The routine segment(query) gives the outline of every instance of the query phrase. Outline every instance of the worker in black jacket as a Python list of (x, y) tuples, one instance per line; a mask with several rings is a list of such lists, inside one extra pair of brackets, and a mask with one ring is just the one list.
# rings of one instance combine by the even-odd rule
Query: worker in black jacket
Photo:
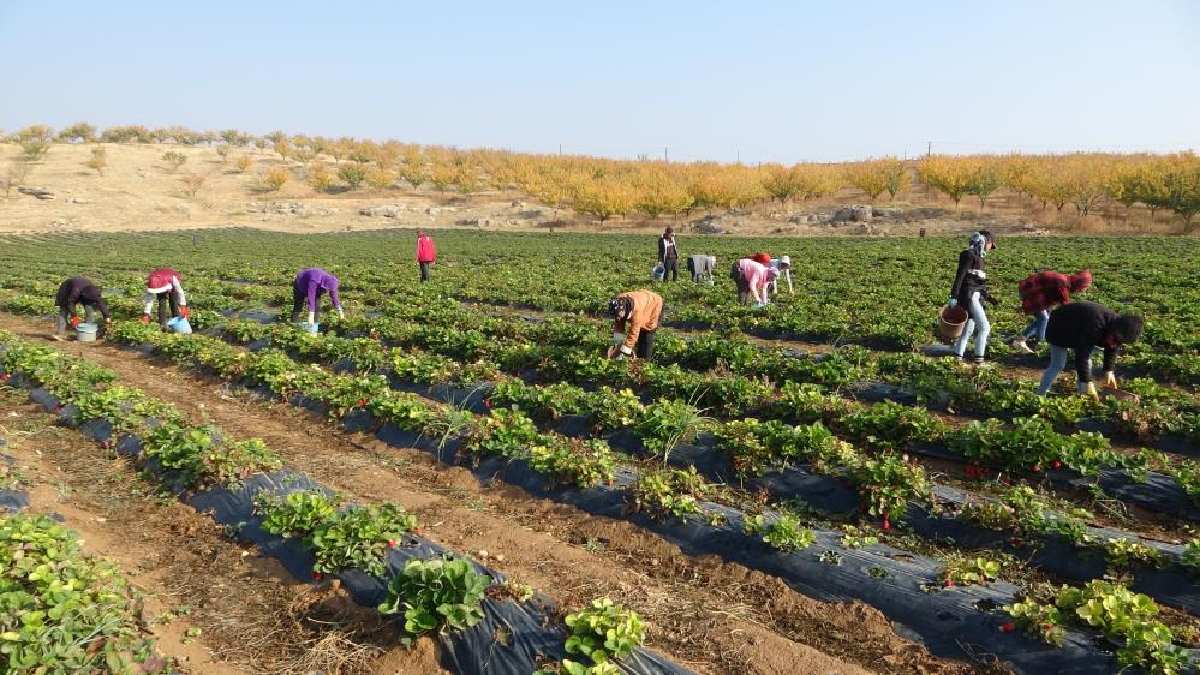
[(1115, 388), (1117, 384), (1114, 369), (1116, 355), (1120, 346), (1134, 342), (1141, 337), (1143, 326), (1143, 317), (1131, 314), (1118, 314), (1096, 303), (1085, 301), (1078, 301), (1061, 306), (1052, 312), (1046, 330), (1046, 340), (1050, 346), (1050, 363), (1043, 375), (1039, 389), (1039, 395), (1045, 395), (1067, 363), (1067, 350), (1073, 350), (1077, 375), (1077, 392), (1100, 398), (1092, 380), (1090, 358), (1095, 348), (1100, 347), (1104, 352), (1105, 385)]
[(987, 287), (987, 276), (984, 270), (984, 259), (987, 253), (996, 248), (994, 236), (987, 229), (973, 234), (966, 249), (960, 253), (957, 269), (948, 302), (949, 306), (960, 306), (967, 312), (968, 320), (954, 347), (955, 355), (964, 359), (969, 340), (974, 336), (975, 344), (974, 355), (967, 360), (977, 364), (983, 364), (991, 325), (981, 302), (986, 301), (994, 305), (998, 303), (989, 293)]
[(678, 253), (673, 228), (668, 226), (658, 241), (658, 259), (663, 268), (663, 281), (667, 281), (669, 276), (671, 281), (676, 281), (678, 276)]
[(73, 329), (79, 325), (80, 320), (76, 312), (77, 305), (84, 304), (86, 321), (90, 323), (94, 322), (94, 311), (99, 311), (104, 320), (97, 330), (97, 337), (103, 337), (111, 320), (109, 309), (102, 297), (101, 290), (86, 277), (73, 277), (64, 281), (57, 291), (55, 303), (59, 310), (54, 338), (60, 340), (64, 339), (68, 323)]

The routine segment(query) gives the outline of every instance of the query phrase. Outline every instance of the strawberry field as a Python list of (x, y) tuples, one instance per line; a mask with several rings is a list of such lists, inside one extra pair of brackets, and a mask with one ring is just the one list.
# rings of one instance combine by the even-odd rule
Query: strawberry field
[[(733, 283), (718, 272), (715, 286), (680, 282), (653, 285), (667, 305), (652, 362), (607, 360), (606, 301), (617, 292), (648, 286), (655, 242), (632, 236), (434, 232), (441, 256), (429, 283), (418, 284), (412, 236), (398, 231), (298, 236), (242, 230), (197, 233), (30, 236), (0, 238), (0, 324), (4, 374), (85, 432), (160, 478), (169, 489), (301, 575), (338, 575), (358, 601), (400, 621), (404, 641), (437, 634), (442, 665), (455, 672), (484, 672), (483, 657), (501, 626), (521, 626), (503, 651), (507, 672), (674, 672), (720, 669), (643, 649), (656, 627), (607, 598), (560, 610), (551, 601), (421, 534), (419, 520), (392, 503), (351, 503), (289, 466), (266, 444), (180, 419), (170, 408), (81, 359), (70, 360), (13, 327), (54, 314), (53, 295), (62, 279), (81, 273), (101, 285), (116, 318), (104, 349), (119, 349), (130, 363), (174, 369), (290, 405), (315, 420), (469, 470), (480, 483), (513, 485), (528, 496), (593, 517), (613, 519), (676, 546), (689, 558), (716, 557), (769, 577), (810, 599), (868, 604), (939, 659), (1019, 672), (1191, 672), (1200, 640), (1200, 303), (1193, 270), (1200, 268), (1200, 244), (1184, 238), (1006, 238), (989, 258), (993, 332), (986, 365), (977, 368), (925, 354), (963, 242), (937, 239), (876, 240), (680, 238), (681, 255), (716, 255), (719, 270), (759, 249), (791, 256), (796, 291), (759, 310), (737, 304)], [(1018, 354), (1002, 340), (1024, 328), (1015, 284), (1034, 269), (1088, 269), (1097, 279), (1087, 298), (1146, 315), (1146, 335), (1117, 359), (1124, 397), (1076, 397), (1072, 373), (1063, 374), (1049, 398), (1034, 393), (1045, 355)], [(145, 273), (164, 263), (181, 271), (197, 333), (175, 336), (138, 322)], [(287, 324), (293, 275), (307, 266), (321, 266), (340, 277), (345, 319), (326, 309), (316, 336)]]

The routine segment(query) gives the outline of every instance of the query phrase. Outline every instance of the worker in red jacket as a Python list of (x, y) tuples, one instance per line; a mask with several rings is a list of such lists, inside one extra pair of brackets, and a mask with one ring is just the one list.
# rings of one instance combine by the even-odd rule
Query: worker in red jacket
[(419, 231), (417, 236), (416, 253), (419, 269), (421, 282), (427, 282), (431, 276), (431, 267), (436, 261), (436, 247), (432, 238), (428, 234), (423, 231)]
[[(165, 330), (170, 319), (179, 316), (186, 318), (190, 316), (186, 298), (181, 283), (181, 275), (170, 267), (162, 267), (152, 271), (147, 278), (146, 291), (144, 298), (144, 309), (141, 321), (145, 324), (149, 323), (152, 310), (157, 300), (159, 323)], [(169, 306), (170, 316), (167, 312)]]
[(1051, 309), (1070, 302), (1071, 294), (1084, 292), (1092, 284), (1092, 273), (1085, 268), (1074, 275), (1065, 275), (1053, 270), (1047, 270), (1033, 273), (1017, 284), (1023, 313), (1034, 317), (1027, 329), (1010, 344), (1013, 348), (1026, 353), (1033, 353), (1029, 341), (1036, 343), (1045, 339)]

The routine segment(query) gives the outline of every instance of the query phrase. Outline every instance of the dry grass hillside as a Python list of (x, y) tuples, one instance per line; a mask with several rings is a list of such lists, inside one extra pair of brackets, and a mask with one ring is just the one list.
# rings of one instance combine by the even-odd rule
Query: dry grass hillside
[[(871, 208), (850, 215), (848, 205), (868, 203), (863, 194), (849, 188), (821, 201), (761, 204), (751, 208), (700, 212), (674, 218), (620, 218), (600, 223), (566, 209), (541, 206), (520, 192), (489, 191), (464, 194), (411, 187), (402, 180), (388, 187), (370, 187), (366, 182), (353, 190), (337, 183), (323, 191), (312, 187), (313, 164), (283, 159), (271, 150), (164, 144), (53, 144), (42, 160), (21, 162), (19, 145), (0, 143), (0, 172), (12, 180), (0, 203), (0, 232), (34, 232), (146, 230), (243, 226), (299, 232), (395, 227), (461, 227), (518, 230), (574, 229), (581, 230), (655, 231), (669, 224), (684, 231), (790, 235), (914, 235), (923, 229), (932, 234), (965, 231), (984, 226), (1007, 232), (1174, 232), (1178, 226), (1168, 218), (1119, 210), (1065, 219), (1061, 213), (1032, 209), (1014, 194), (996, 193), (982, 211), (973, 210), (967, 200), (960, 206), (916, 183), (895, 201), (880, 200)], [(276, 191), (265, 185), (272, 170), (288, 178)], [(333, 176), (348, 163), (323, 157), (321, 162)], [(98, 148), (103, 148), (103, 167), (88, 166)], [(174, 163), (164, 156), (177, 152)]]

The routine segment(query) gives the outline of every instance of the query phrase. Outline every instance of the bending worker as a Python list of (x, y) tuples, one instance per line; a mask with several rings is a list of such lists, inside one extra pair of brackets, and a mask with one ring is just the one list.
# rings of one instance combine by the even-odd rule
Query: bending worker
[(692, 273), (692, 278), (695, 283), (708, 282), (712, 284), (714, 280), (713, 273), (716, 263), (716, 257), (707, 255), (691, 255), (687, 261), (687, 270)]
[[(181, 275), (173, 269), (168, 267), (162, 267), (152, 271), (148, 277), (143, 312), (141, 320), (142, 324), (148, 324), (151, 317), (151, 312), (156, 302), (158, 306), (158, 319), (161, 327), (166, 330), (170, 319), (181, 316), (186, 319), (190, 316), (185, 294), (181, 284)], [(168, 316), (168, 306), (170, 311)]]
[(1067, 350), (1074, 350), (1078, 394), (1086, 393), (1094, 398), (1100, 397), (1092, 380), (1090, 358), (1096, 347), (1104, 349), (1105, 384), (1114, 389), (1117, 385), (1114, 369), (1117, 352), (1120, 346), (1134, 342), (1140, 338), (1143, 327), (1143, 317), (1130, 314), (1119, 315), (1107, 308), (1093, 302), (1079, 301), (1063, 305), (1051, 313), (1046, 331), (1046, 339), (1050, 346), (1050, 363), (1042, 377), (1038, 393), (1043, 396), (1049, 391), (1058, 375), (1067, 363)]
[(652, 359), (656, 332), (659, 326), (663, 309), (663, 298), (656, 293), (643, 289), (637, 291), (622, 293), (611, 299), (609, 303), (609, 313), (614, 317), (613, 338), (613, 345), (608, 351), (608, 358), (624, 358), (632, 356), (647, 360)]
[(1013, 348), (1026, 353), (1033, 353), (1030, 343), (1035, 347), (1040, 340), (1044, 340), (1051, 310), (1057, 306), (1064, 305), (1070, 302), (1072, 292), (1077, 294), (1086, 290), (1092, 284), (1092, 276), (1089, 270), (1084, 269), (1074, 275), (1064, 275), (1051, 269), (1033, 273), (1019, 283), (1018, 288), (1022, 311), (1033, 318), (1027, 329), (1010, 344)]
[(777, 276), (770, 284), (770, 289), (773, 293), (778, 294), (778, 288), (779, 278), (784, 278), (787, 283), (789, 294), (794, 294), (794, 289), (792, 280), (790, 256), (784, 255), (779, 258), (771, 258), (769, 262), (769, 266), (777, 271)]
[(308, 323), (315, 325), (318, 308), (318, 300), (321, 295), (328, 291), (330, 300), (338, 314), (339, 318), (345, 318), (338, 292), (340, 283), (337, 277), (321, 268), (305, 268), (298, 273), (293, 284), (292, 322), (298, 322), (301, 315), (302, 307), (307, 305), (308, 315)]
[(73, 329), (80, 324), (80, 319), (76, 313), (76, 306), (83, 303), (85, 310), (85, 318), (88, 323), (94, 323), (94, 312), (99, 311), (105, 321), (98, 327), (97, 336), (103, 338), (112, 320), (107, 304), (102, 297), (101, 290), (86, 277), (73, 277), (64, 281), (57, 291), (55, 303), (59, 310), (54, 339), (59, 340), (64, 339), (68, 323)]
[(778, 270), (749, 258), (743, 258), (737, 261), (730, 272), (738, 286), (739, 300), (745, 304), (751, 297), (755, 302), (758, 308), (765, 307), (769, 301), (769, 284), (778, 278)]

